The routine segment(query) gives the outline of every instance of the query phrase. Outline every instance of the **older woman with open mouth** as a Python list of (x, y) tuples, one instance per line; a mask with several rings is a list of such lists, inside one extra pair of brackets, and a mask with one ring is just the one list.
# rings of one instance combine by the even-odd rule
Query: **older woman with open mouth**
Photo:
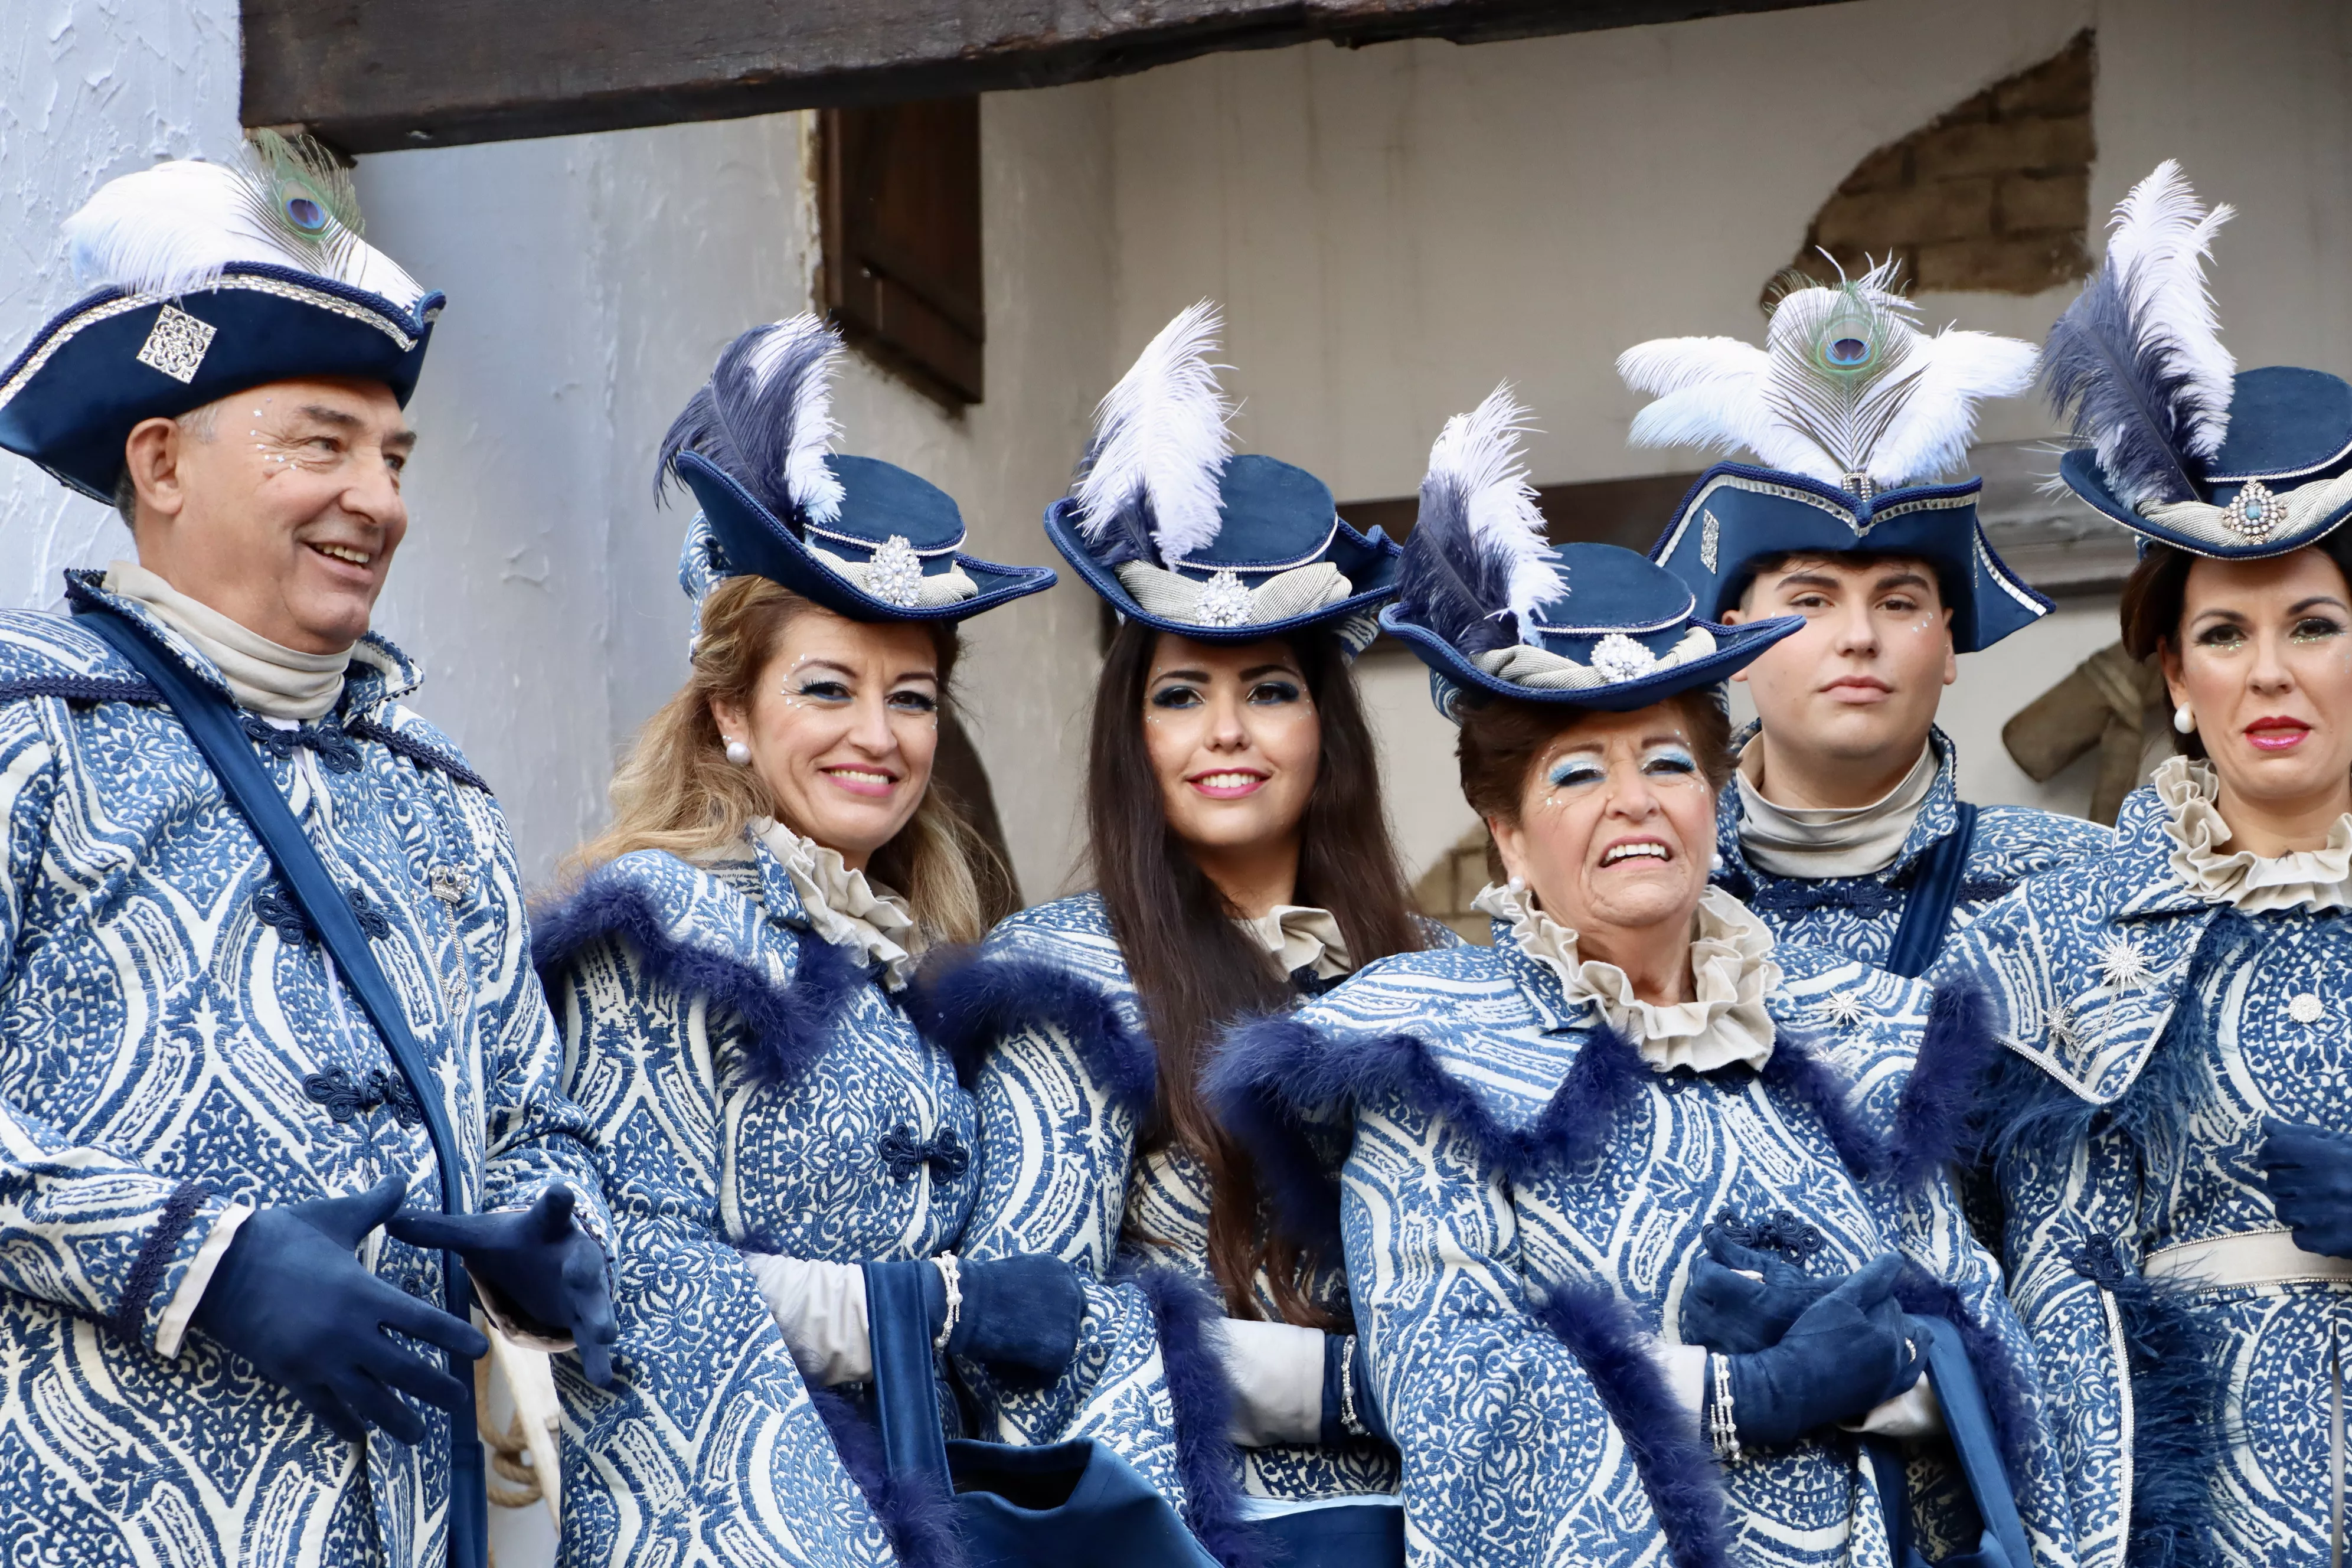
[[(1464, 792), (1492, 829), (1497, 880), (1478, 900), (1494, 919), (1494, 946), (1408, 953), (1371, 965), (1301, 1011), (1232, 1032), (1212, 1079), (1215, 1097), (1276, 1186), (1300, 1207), (1293, 1227), (1343, 1247), (1376, 1408), (1401, 1452), (1408, 1558), (1418, 1563), (1726, 1563), (1887, 1565), (1961, 1547), (2014, 1563), (2070, 1561), (2070, 1535), (2032, 1395), (2030, 1363), (1995, 1271), (1958, 1216), (1941, 1167), (1899, 1156), (1904, 1089), (1931, 1009), (1925, 987), (1827, 952), (1785, 946), (1708, 878), (1716, 798), (1729, 766), (1719, 682), (1795, 626), (1786, 619), (1725, 627), (1695, 620), (1691, 595), (1664, 570), (1611, 545), (1548, 546), (1511, 449), (1520, 414), (1501, 391), (1439, 437), (1386, 626), (1430, 665), (1440, 707), (1457, 721)], [(1309, 1146), (1334, 1121), (1353, 1133), (1339, 1184), (1317, 1183)]]
[(2278, 366), (2235, 372), (2206, 304), (2200, 258), (2227, 208), (2207, 214), (2168, 162), (2123, 204), (2102, 272), (2052, 332), (2045, 376), (2084, 445), (2060, 466), (2074, 493), (2147, 542), (2121, 598), (2126, 647), (2161, 659), (2180, 751), (2123, 805), (2114, 855), (2021, 886), (1945, 956), (1947, 989), (1979, 984), (1990, 994), (1993, 1079), (1979, 1109), (2012, 1296), (2043, 1363), (2085, 1553), (2106, 1561), (2305, 1564), (2341, 1563), (2347, 1540), (2346, 1363), (2352, 1336), (2352, 384), (2315, 370)]

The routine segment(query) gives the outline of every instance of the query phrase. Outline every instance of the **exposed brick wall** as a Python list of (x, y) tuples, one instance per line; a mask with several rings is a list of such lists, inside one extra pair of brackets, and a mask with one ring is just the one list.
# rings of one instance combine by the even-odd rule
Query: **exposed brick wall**
[(1416, 903), (1424, 914), (1445, 924), (1470, 942), (1485, 946), (1491, 941), (1488, 917), (1471, 909), (1471, 901), (1490, 879), (1486, 861), (1487, 832), (1482, 824), (1470, 829), (1425, 872), (1413, 889)]
[(2095, 55), (2094, 33), (2086, 28), (2049, 59), (1989, 87), (1914, 132), (1865, 156), (1818, 212), (1791, 266), (1813, 279), (1832, 280), (1835, 272), (1818, 252), (1825, 248), (1851, 275), (1893, 252), (1914, 289), (2031, 293), (2087, 276), (2088, 174), (2095, 152), (2091, 118)]

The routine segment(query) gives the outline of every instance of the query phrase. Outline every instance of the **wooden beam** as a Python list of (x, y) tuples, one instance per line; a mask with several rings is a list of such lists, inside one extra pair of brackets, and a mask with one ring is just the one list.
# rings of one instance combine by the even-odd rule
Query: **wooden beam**
[(576, 133), (818, 107), (854, 106), (1051, 85), (1137, 71), (1205, 53), (1326, 40), (1349, 47), (1420, 37), (1466, 43), (1644, 25), (1822, 4), (1832, 0), (243, 0), (243, 121), (249, 125), (303, 124), (351, 153)]

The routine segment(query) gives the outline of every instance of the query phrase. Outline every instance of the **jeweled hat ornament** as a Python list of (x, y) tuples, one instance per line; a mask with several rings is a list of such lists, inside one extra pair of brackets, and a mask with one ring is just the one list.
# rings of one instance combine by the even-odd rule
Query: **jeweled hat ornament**
[(2216, 232), (2233, 214), (2226, 205), (2205, 210), (2175, 161), (2164, 161), (2116, 209), (2103, 265), (2048, 335), (2042, 381), (2053, 405), (2087, 447), (2064, 453), (2059, 468), (2064, 485), (2102, 513), (2146, 539), (2214, 558), (2250, 559), (2282, 554), (2314, 543), (2352, 516), (2352, 384), (2318, 370), (2280, 365), (2239, 372), (2222, 344), (2202, 268)]
[(1045, 512), (1045, 531), (1081, 578), (1126, 618), (1206, 642), (1245, 642), (1313, 626), (1329, 626), (1352, 655), (1377, 635), (1372, 613), (1393, 591), (1398, 548), (1378, 530), (1360, 534), (1339, 517), (1328, 487), (1306, 470), (1265, 456), (1232, 454), (1228, 408), (1212, 363), (1222, 318), (1205, 300), (1178, 314), (1152, 341), (1097, 408), (1094, 436), (1071, 491)]
[(1493, 697), (1630, 712), (1695, 687), (1719, 683), (1803, 623), (1785, 616), (1727, 627), (1698, 617), (1693, 593), (1681, 580), (1633, 551), (1601, 543), (1550, 544), (1517, 446), (1527, 417), (1507, 386), (1498, 386), (1474, 412), (1449, 419), (1433, 447), (1413, 530), (1403, 545), (1397, 599), (1379, 617), (1381, 627), (1405, 643), (1430, 668), (1433, 699), (1441, 711), (1459, 721), (1461, 703)]
[(110, 501), (131, 429), (148, 417), (174, 417), (236, 393), (272, 382), (312, 376), (383, 382), (404, 406), (414, 389), (443, 295), (424, 290), (405, 271), (361, 238), (362, 221), (349, 175), (317, 142), (255, 131), (235, 163), (171, 161), (108, 182), (63, 226), (76, 274), (97, 289), (48, 321), (0, 376), (0, 447), (31, 458), (71, 489)]
[(1690, 585), (1707, 616), (1736, 606), (1760, 559), (1795, 552), (1872, 552), (1923, 559), (1936, 570), (1958, 652), (1980, 650), (2050, 612), (2052, 604), (2012, 574), (1987, 545), (1976, 513), (1980, 480), (1929, 483), (1965, 463), (1980, 400), (2021, 395), (2032, 385), (2036, 355), (2030, 342), (1949, 327), (1932, 336), (1917, 330), (1914, 305), (1895, 291), (1892, 259), (1851, 280), (1787, 288), (1774, 304), (1762, 348), (1728, 337), (1665, 338), (1639, 344), (1620, 356), (1618, 373), (1633, 389), (1654, 396), (1634, 419), (1629, 438), (1638, 447), (1695, 446), (1752, 454), (1759, 466), (1725, 462), (1707, 469), (1685, 498), (1651, 556)]
[(690, 491), (701, 509), (689, 525), (681, 558), (680, 584), (698, 605), (718, 582), (736, 574), (764, 576), (852, 620), (961, 620), (1053, 584), (1051, 569), (992, 563), (962, 552), (965, 531), (957, 503), (939, 487), (887, 461), (835, 453), (829, 387), (843, 350), (839, 335), (814, 314), (805, 313), (741, 333), (721, 353), (711, 375), (674, 422), (662, 444), (656, 482), (657, 500), (674, 481)]

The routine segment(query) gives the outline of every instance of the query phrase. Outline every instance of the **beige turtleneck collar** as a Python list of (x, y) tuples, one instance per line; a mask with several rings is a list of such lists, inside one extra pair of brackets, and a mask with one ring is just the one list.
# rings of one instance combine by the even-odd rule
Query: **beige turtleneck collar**
[(1765, 999), (1781, 984), (1781, 971), (1771, 956), (1775, 939), (1760, 920), (1728, 894), (1711, 887), (1703, 894), (1694, 920), (1691, 962), (1694, 1000), (1666, 1006), (1639, 1000), (1629, 976), (1617, 964), (1579, 958), (1577, 933), (1540, 911), (1529, 891), (1506, 884), (1489, 884), (1474, 899), (1474, 907), (1505, 921), (1520, 948), (1559, 975), (1570, 1005), (1593, 1004), (1610, 1027), (1634, 1045), (1644, 1062), (1661, 1074), (1678, 1067), (1706, 1073), (1737, 1062), (1760, 1069), (1772, 1055), (1776, 1033)]
[(830, 943), (857, 950), (867, 963), (882, 964), (887, 989), (902, 990), (912, 977), (925, 945), (917, 922), (906, 902), (888, 888), (870, 882), (863, 871), (848, 868), (838, 852), (803, 837), (772, 818), (756, 817), (748, 826), (752, 835), (773, 853), (786, 873), (817, 936)]
[(340, 698), (352, 648), (331, 654), (302, 654), (263, 637), (215, 609), (178, 591), (158, 574), (134, 563), (111, 561), (101, 585), (107, 591), (141, 605), (195, 647), (218, 668), (238, 706), (268, 718), (313, 721), (331, 710)]
[(1741, 804), (1739, 838), (1744, 855), (1752, 865), (1772, 876), (1816, 879), (1868, 876), (1885, 868), (1896, 858), (1937, 776), (1941, 762), (1931, 741), (1903, 779), (1881, 800), (1855, 808), (1786, 808), (1770, 802), (1758, 789), (1753, 779), (1760, 774), (1761, 752), (1751, 741), (1734, 775)]
[(2168, 865), (2187, 889), (2208, 902), (2227, 902), (2250, 914), (2294, 908), (2316, 911), (2352, 908), (2352, 813), (2337, 820), (2324, 847), (2270, 858), (2221, 850), (2231, 832), (2217, 807), (2219, 780), (2210, 763), (2177, 754), (2158, 767), (2150, 783), (2167, 811), (2162, 828), (2174, 845)]
[(1235, 922), (1276, 960), (1285, 975), (1294, 974), (1302, 968), (1311, 968), (1318, 980), (1328, 980), (1350, 973), (1353, 968), (1340, 925), (1328, 910), (1311, 907), (1278, 905), (1263, 916)]

